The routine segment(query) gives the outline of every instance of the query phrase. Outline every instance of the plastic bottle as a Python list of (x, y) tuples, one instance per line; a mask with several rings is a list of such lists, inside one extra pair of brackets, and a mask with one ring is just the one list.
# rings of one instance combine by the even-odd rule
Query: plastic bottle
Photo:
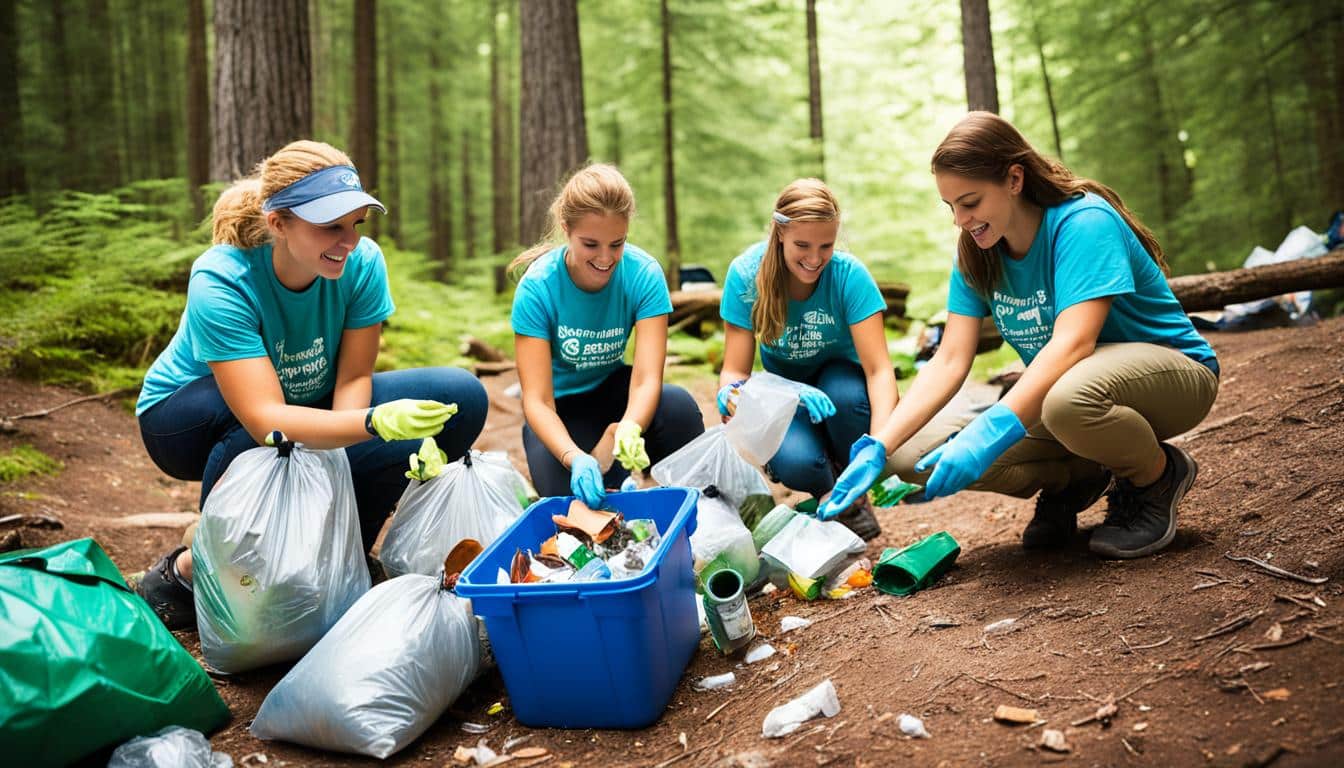
[(577, 569), (572, 580), (577, 581), (588, 581), (612, 578), (612, 574), (608, 566), (576, 538), (567, 533), (560, 533), (557, 537), (557, 550), (564, 559)]
[(712, 639), (720, 652), (730, 654), (747, 646), (755, 637), (756, 631), (745, 594), (745, 584), (741, 574), (730, 568), (723, 568), (714, 572), (709, 578), (702, 598)]

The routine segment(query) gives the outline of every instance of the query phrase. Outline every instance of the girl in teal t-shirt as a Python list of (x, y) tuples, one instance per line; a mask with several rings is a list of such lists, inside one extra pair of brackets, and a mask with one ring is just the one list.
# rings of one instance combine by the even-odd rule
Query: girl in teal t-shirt
[[(192, 266), (182, 320), (173, 338), (147, 371), (136, 411), (144, 444), (155, 463), (174, 478), (201, 481), (200, 505), (236, 456), (264, 441), (274, 429), (311, 448), (344, 448), (349, 460), (364, 547), (371, 548), (385, 519), (406, 487), (407, 458), (431, 435), (451, 460), (464, 455), (483, 427), (488, 402), (482, 384), (468, 372), (457, 368), (428, 368), (374, 373), (383, 321), (394, 312), (383, 255), (376, 243), (357, 232), (370, 210), (384, 211), (382, 204), (365, 192), (347, 155), (324, 143), (297, 140), (259, 163), (254, 174), (223, 191), (213, 210), (213, 245)], [(171, 629), (195, 625), (189, 540), (154, 564), (137, 583), (137, 590)]]
[[(1218, 364), (1212, 348), (1198, 335), (1167, 284), (1162, 248), (1113, 191), (1037, 153), (1011, 124), (990, 112), (973, 112), (956, 125), (933, 154), (932, 167), (940, 194), (961, 231), (949, 291), (947, 324), (940, 348), (881, 427), (855, 444), (851, 464), (837, 483), (833, 498), (841, 502), (863, 491), (896, 451), (891, 464), (902, 478), (923, 480), (929, 499), (969, 488), (1037, 498), (1035, 515), (1022, 533), (1025, 549), (1068, 546), (1076, 530), (1076, 517), (1109, 490), (1106, 519), (1089, 537), (1090, 550), (1105, 557), (1132, 558), (1160, 551), (1175, 537), (1177, 504), (1194, 482), (1198, 465), (1185, 451), (1165, 441), (1196, 426), (1209, 411), (1218, 391)], [(970, 371), (983, 317), (992, 317), (1001, 335), (1026, 363), (1025, 373), (1001, 401), (975, 417), (940, 414)]]
[[(731, 417), (730, 392), (750, 376), (758, 340), (764, 369), (798, 383), (801, 405), (778, 451), (765, 468), (778, 483), (822, 497), (834, 486), (836, 468), (846, 462), (850, 445), (881, 422), (897, 402), (897, 388), (886, 345), (882, 313), (886, 305), (869, 271), (853, 255), (833, 249), (841, 222), (838, 204), (828, 186), (816, 179), (802, 179), (789, 184), (775, 200), (767, 241), (753, 245), (730, 263), (720, 304), (725, 331), (724, 362), (717, 405), (725, 420)], [(864, 496), (859, 496), (855, 505), (839, 519), (867, 540), (881, 532)]]
[[(550, 237), (514, 260), (511, 270), (525, 270), (515, 293), (511, 315), (524, 414), (523, 439), (532, 482), (542, 496), (576, 495), (594, 509), (602, 503), (606, 488), (619, 486), (628, 473), (618, 456), (642, 469), (675, 451), (703, 432), (703, 418), (692, 397), (683, 388), (663, 383), (670, 296), (658, 261), (626, 241), (635, 201), (629, 184), (614, 166), (597, 164), (582, 169), (569, 179), (550, 208)], [(634, 366), (623, 363), (632, 331), (635, 337)]]

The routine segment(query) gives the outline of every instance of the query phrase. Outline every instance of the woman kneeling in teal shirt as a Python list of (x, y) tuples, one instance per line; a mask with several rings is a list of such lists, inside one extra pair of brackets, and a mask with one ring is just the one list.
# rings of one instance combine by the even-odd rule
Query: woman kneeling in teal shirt
[[(1076, 517), (1109, 490), (1106, 521), (1092, 532), (1089, 544), (1094, 554), (1121, 559), (1145, 556), (1165, 548), (1174, 538), (1178, 502), (1194, 483), (1198, 465), (1185, 451), (1164, 441), (1196, 426), (1210, 410), (1218, 390), (1218, 363), (1212, 349), (1194, 329), (1166, 282), (1162, 248), (1109, 187), (1081, 177), (1035, 151), (1011, 124), (992, 113), (973, 112), (956, 125), (936, 150), (931, 161), (939, 192), (961, 231), (948, 300), (949, 319), (940, 347), (883, 426), (854, 444), (851, 463), (836, 485), (833, 500), (820, 514), (834, 514), (878, 477), (893, 449), (892, 467), (903, 479), (925, 481), (927, 497), (947, 496), (964, 489), (993, 491), (1024, 498), (1038, 493), (1035, 515), (1022, 534), (1025, 549), (1066, 546), (1076, 530)], [(929, 424), (968, 376), (982, 318), (991, 315), (1000, 333), (1028, 366), (1019, 381), (1001, 401), (966, 423)]]

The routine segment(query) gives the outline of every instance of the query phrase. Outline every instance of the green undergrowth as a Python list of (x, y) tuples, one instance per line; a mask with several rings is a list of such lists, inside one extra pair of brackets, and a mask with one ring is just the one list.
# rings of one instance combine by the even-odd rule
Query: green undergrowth
[(0, 483), (9, 483), (32, 475), (54, 475), (64, 468), (63, 463), (26, 444), (0, 453)]

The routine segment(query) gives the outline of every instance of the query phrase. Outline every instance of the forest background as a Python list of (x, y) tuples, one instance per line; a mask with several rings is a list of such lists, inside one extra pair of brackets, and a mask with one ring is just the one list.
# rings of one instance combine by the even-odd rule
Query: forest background
[[(843, 210), (842, 246), (864, 260), (878, 279), (912, 285), (906, 313), (918, 322), (942, 308), (956, 231), (928, 173), (930, 151), (969, 104), (994, 109), (1018, 125), (1037, 147), (1113, 187), (1160, 237), (1175, 275), (1236, 267), (1257, 243), (1272, 249), (1294, 225), (1322, 231), (1332, 211), (1344, 206), (1344, 3), (1339, 0), (1108, 0), (520, 0), (0, 0), (0, 306), (0, 370), (100, 390), (133, 388), (178, 325), (190, 263), (209, 243), (208, 210), (220, 186), (290, 139), (311, 136), (351, 151), (367, 187), (391, 209), (367, 227), (387, 253), (398, 312), (388, 325), (380, 368), (461, 362), (459, 341), (469, 333), (511, 352), (510, 285), (498, 282), (497, 269), (541, 234), (540, 212), (565, 174), (585, 160), (614, 162), (632, 182), (640, 208), (629, 238), (666, 263), (704, 264), (721, 280), (728, 261), (763, 234), (775, 193), (793, 177), (820, 175), (837, 191)], [(676, 335), (670, 345), (679, 359), (714, 366), (722, 340)]]

